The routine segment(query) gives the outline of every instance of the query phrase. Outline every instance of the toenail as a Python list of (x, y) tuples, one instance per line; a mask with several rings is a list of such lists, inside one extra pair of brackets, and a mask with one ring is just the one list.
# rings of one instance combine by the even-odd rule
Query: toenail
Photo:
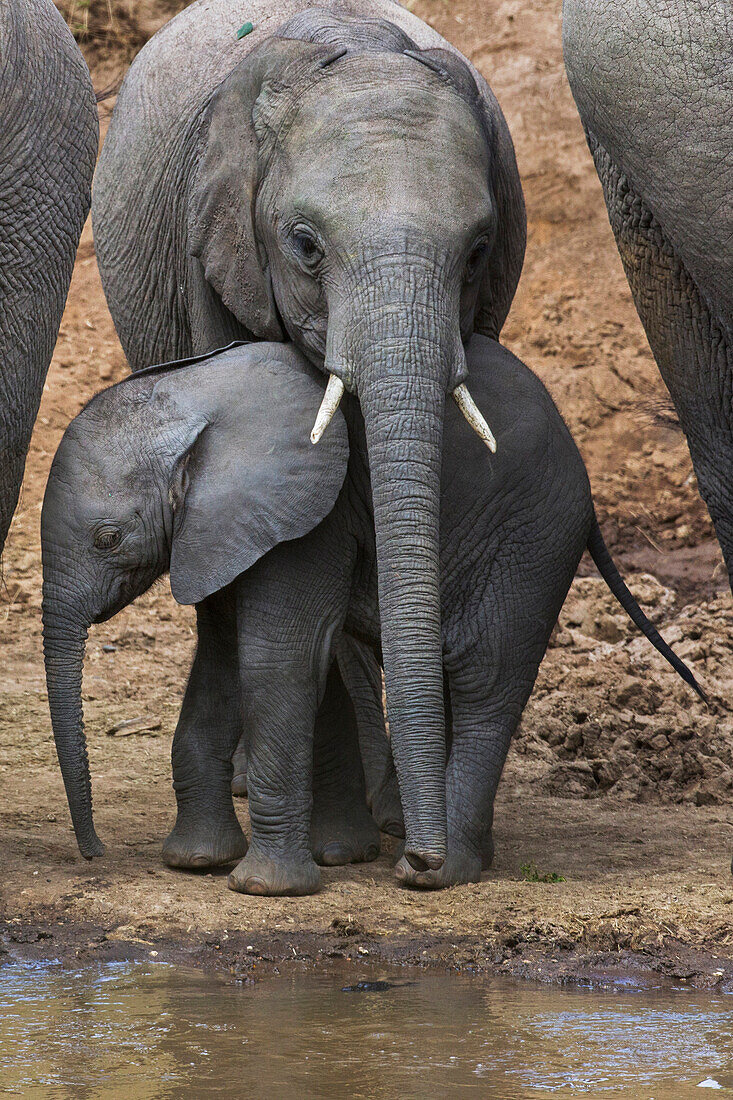
[(322, 853), (322, 860), (325, 865), (338, 866), (350, 862), (353, 854), (347, 849), (345, 845), (339, 842), (333, 842), (324, 847)]
[(264, 881), (256, 877), (251, 877), (246, 880), (245, 887), (246, 892), (254, 895), (263, 896), (267, 894), (267, 887)]

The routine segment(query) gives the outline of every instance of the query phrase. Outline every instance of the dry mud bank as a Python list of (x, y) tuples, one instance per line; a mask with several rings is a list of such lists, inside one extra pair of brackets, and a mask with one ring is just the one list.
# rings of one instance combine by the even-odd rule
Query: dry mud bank
[[(160, 585), (121, 616), (92, 631), (86, 667), (85, 699), (98, 828), (108, 847), (105, 858), (89, 866), (77, 855), (50, 731), (41, 658), (39, 512), (48, 467), (64, 426), (94, 391), (125, 375), (126, 366), (101, 292), (90, 227), (84, 232), (72, 288), (31, 449), (22, 499), (6, 549), (0, 607), (0, 657), (3, 673), (0, 725), (2, 862), (0, 915), (5, 950), (78, 958), (155, 952), (254, 977), (273, 967), (327, 958), (350, 958), (369, 968), (391, 961), (479, 968), (545, 979), (582, 980), (630, 972), (698, 984), (733, 983), (733, 718), (731, 700), (733, 607), (683, 439), (656, 411), (665, 395), (632, 305), (561, 63), (559, 0), (418, 0), (413, 8), (468, 54), (492, 83), (512, 128), (528, 203), (529, 239), (525, 270), (504, 340), (543, 377), (575, 434), (587, 462), (604, 531), (643, 606), (693, 668), (711, 696), (708, 708), (698, 701), (627, 622), (587, 563), (581, 567), (508, 762), (497, 806), (495, 866), (479, 884), (430, 895), (404, 891), (392, 878), (390, 840), (375, 865), (324, 870), (321, 894), (305, 899), (248, 899), (227, 890), (225, 874), (187, 876), (162, 867), (159, 848), (175, 817), (169, 758), (170, 741), (193, 648), (193, 617)], [(102, 4), (92, 6), (78, 31), (99, 89), (111, 85), (142, 42), (181, 3), (112, 0), (113, 26)], [(149, 729), (123, 737), (106, 734), (116, 723), (140, 718)], [(70, 2), (59, 5), (76, 25), (85, 18)], [(100, 106), (104, 129), (113, 99)], [(525, 881), (550, 874), (564, 881)]]
[[(673, 673), (636, 641), (594, 639), (595, 628), (609, 634), (614, 620), (596, 581), (577, 580), (509, 760), (497, 806), (495, 867), (477, 884), (434, 894), (404, 891), (392, 878), (393, 840), (388, 837), (377, 863), (323, 871), (323, 890), (311, 899), (256, 899), (234, 894), (226, 887), (226, 872), (189, 876), (162, 866), (159, 846), (175, 818), (168, 747), (192, 640), (184, 617), (158, 620), (170, 597), (158, 590), (120, 621), (98, 628), (90, 645), (87, 708), (98, 829), (108, 846), (104, 859), (86, 865), (76, 853), (46, 714), (40, 667), (29, 658), (38, 641), (37, 628), (27, 625), (5, 667), (13, 664), (15, 688), (0, 720), (3, 781), (3, 875), (0, 905), (7, 949), (87, 957), (129, 951), (226, 968), (240, 976), (256, 976), (285, 962), (349, 957), (360, 964), (404, 962), (485, 969), (548, 980), (602, 980), (610, 974), (665, 975), (703, 985), (733, 983), (733, 887), (729, 867), (733, 838), (733, 815), (730, 808), (729, 722), (715, 693), (709, 709), (679, 688)], [(689, 640), (711, 655), (690, 659), (707, 684), (725, 684), (724, 661), (714, 654), (730, 637), (730, 616), (718, 599), (704, 608), (715, 628)], [(119, 721), (138, 717), (154, 729), (122, 737), (106, 733)], [(671, 619), (671, 632), (688, 630), (688, 608)], [(643, 579), (635, 587), (658, 595), (661, 587)], [(28, 617), (28, 604), (8, 619)], [(246, 801), (237, 805), (246, 829)]]

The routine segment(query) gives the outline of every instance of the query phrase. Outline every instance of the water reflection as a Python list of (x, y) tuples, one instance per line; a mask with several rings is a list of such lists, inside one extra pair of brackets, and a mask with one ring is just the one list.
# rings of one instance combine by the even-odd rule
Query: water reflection
[[(345, 973), (275, 977), (254, 985), (234, 986), (200, 974), (158, 964), (121, 963), (71, 970), (53, 964), (9, 963), (0, 969), (0, 1095), (84, 1100), (196, 1100), (200, 1097), (400, 1098), (475, 1095), (507, 1100), (574, 1097), (623, 1097), (632, 1100), (677, 1100), (714, 1094), (699, 1088), (706, 1078), (719, 1096), (732, 1095), (733, 1057), (733, 998), (705, 996), (686, 991), (636, 992), (625, 987), (613, 993), (496, 984), (488, 980), (443, 974)], [(376, 989), (342, 991), (363, 981), (380, 983)]]

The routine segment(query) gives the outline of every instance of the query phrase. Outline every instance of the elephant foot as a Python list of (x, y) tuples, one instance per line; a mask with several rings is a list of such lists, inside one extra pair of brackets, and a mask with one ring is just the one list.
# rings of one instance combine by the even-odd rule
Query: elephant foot
[(311, 829), (311, 850), (316, 863), (325, 866), (339, 866), (351, 863), (370, 862), (378, 857), (380, 850), (380, 833), (375, 821), (362, 801), (355, 799), (341, 804), (315, 802), (312, 810)]
[(380, 831), (399, 838), (405, 838), (405, 828), (402, 807), (396, 777), (392, 777), (373, 797), (371, 809), (372, 816)]
[(163, 860), (168, 866), (181, 869), (197, 870), (229, 864), (241, 859), (247, 851), (247, 842), (241, 827), (234, 816), (222, 826), (221, 822), (206, 826), (200, 822), (188, 824), (179, 817), (176, 824), (164, 843), (162, 851)]
[(313, 894), (319, 890), (321, 878), (320, 870), (314, 861), (308, 857), (295, 860), (274, 859), (250, 847), (246, 856), (230, 874), (228, 880), (228, 886), (232, 891), (259, 896), (301, 896)]
[(482, 864), (482, 857), (457, 847), (449, 843), (447, 856), (443, 865), (437, 870), (416, 871), (408, 862), (404, 856), (398, 862), (395, 869), (396, 878), (403, 886), (428, 890), (436, 890), (462, 884), (479, 882), (481, 878)]
[(247, 783), (247, 774), (245, 769), (245, 771), (234, 774), (231, 783), (231, 792), (234, 797), (247, 797), (248, 792)]

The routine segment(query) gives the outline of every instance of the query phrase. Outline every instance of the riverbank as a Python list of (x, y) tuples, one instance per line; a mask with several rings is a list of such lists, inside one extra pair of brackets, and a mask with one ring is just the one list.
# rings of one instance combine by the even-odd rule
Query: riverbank
[[(148, 796), (124, 797), (99, 809), (99, 823), (109, 847), (103, 860), (88, 865), (75, 855), (66, 820), (29, 822), (9, 831), (5, 818), (0, 938), (8, 954), (74, 960), (151, 957), (220, 971), (239, 979), (257, 979), (285, 966), (308, 966), (336, 959), (378, 969), (380, 965), (435, 966), (551, 982), (605, 983), (629, 977), (642, 984), (667, 976), (700, 988), (733, 989), (733, 885), (728, 872), (733, 829), (730, 813), (707, 807), (628, 806), (608, 799), (579, 802), (506, 793), (498, 806), (496, 867), (480, 883), (431, 894), (404, 891), (394, 880), (388, 852), (370, 865), (324, 870), (321, 893), (301, 899), (252, 899), (228, 891), (225, 871), (190, 876), (161, 865), (158, 838), (171, 815)], [(556, 882), (526, 881), (535, 877), (562, 877)]]

